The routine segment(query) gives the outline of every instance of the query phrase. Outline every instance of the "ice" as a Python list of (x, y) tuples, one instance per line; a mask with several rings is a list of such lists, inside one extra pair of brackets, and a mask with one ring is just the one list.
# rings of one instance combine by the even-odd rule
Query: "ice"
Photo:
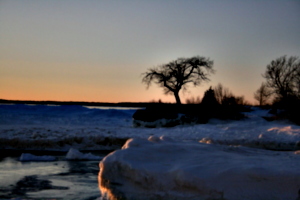
[(79, 150), (72, 148), (68, 151), (68, 152), (66, 156), (66, 159), (69, 160), (101, 160), (102, 158), (103, 157), (96, 156), (90, 153), (85, 153), (85, 154), (80, 152)]
[(147, 139), (136, 138), (128, 140), (121, 150), (118, 150), (108, 155), (100, 162), (99, 185), (102, 194), (108, 199), (141, 199), (145, 200), (156, 199), (198, 199), (257, 200), (277, 200), (275, 199), (295, 200), (299, 198), (298, 193), (300, 186), (300, 158), (298, 154), (293, 152), (279, 152), (242, 147), (203, 144), (195, 142), (172, 141), (153, 136)]
[(38, 156), (28, 153), (22, 153), (19, 159), (19, 160), (24, 162), (25, 161), (55, 161), (56, 159), (56, 157), (52, 156), (42, 155), (44, 156)]

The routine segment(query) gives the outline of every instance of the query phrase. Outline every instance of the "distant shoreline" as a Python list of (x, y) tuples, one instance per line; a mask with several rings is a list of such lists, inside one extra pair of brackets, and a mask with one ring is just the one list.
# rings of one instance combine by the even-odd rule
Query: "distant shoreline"
[[(147, 107), (147, 106), (159, 104), (159, 103), (144, 102), (122, 102), (116, 103), (98, 102), (94, 102), (74, 101), (44, 101), (24, 100), (10, 100), (0, 99), (0, 104), (27, 104), (46, 105), (72, 105), (91, 106), (97, 106), (116, 107)], [(162, 103), (160, 103), (160, 104), (164, 104)]]

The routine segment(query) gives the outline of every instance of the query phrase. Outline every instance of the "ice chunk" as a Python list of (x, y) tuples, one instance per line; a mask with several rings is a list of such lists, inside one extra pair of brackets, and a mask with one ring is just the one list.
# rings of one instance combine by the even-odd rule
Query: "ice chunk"
[(160, 136), (160, 140), (164, 141), (173, 142), (174, 141), (173, 138), (163, 135), (164, 136)]
[(253, 200), (267, 200), (282, 199), (293, 200), (297, 199), (300, 186), (300, 172), (299, 168), (300, 164), (299, 156), (291, 152), (279, 152), (243, 147), (239, 147), (210, 144), (211, 145), (194, 142), (166, 141), (161, 140), (158, 142), (157, 137), (152, 137), (148, 139), (131, 139), (123, 146), (122, 150), (115, 151), (107, 156), (100, 162), (99, 185), (102, 194), (109, 199), (142, 199), (146, 200), (155, 199), (198, 199), (223, 199), (238, 200), (242, 199)]
[(153, 142), (158, 142), (162, 141), (169, 142), (173, 142), (174, 141), (171, 137), (165, 136), (164, 135), (159, 137), (157, 136), (150, 136), (148, 139), (148, 141)]
[(159, 142), (160, 140), (160, 138), (156, 136), (151, 136), (147, 139), (151, 142)]
[(28, 153), (22, 153), (19, 159), (21, 161), (52, 161), (56, 160), (56, 157), (52, 156), (45, 156), (47, 155), (42, 156), (38, 156)]
[(72, 148), (71, 147), (66, 156), (67, 161), (68, 160), (101, 160), (102, 158), (98, 156), (96, 156), (90, 153), (85, 153), (87, 154), (81, 153), (79, 150)]

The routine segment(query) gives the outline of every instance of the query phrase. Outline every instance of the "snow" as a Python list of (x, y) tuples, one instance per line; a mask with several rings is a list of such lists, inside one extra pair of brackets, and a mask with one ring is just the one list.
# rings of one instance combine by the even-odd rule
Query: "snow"
[(188, 141), (199, 141), (206, 143), (232, 145), (242, 145), (250, 147), (254, 147), (279, 150), (300, 150), (300, 127), (285, 121), (277, 121), (269, 122), (263, 119), (262, 116), (268, 116), (268, 110), (253, 109), (255, 110), (249, 113), (245, 113), (248, 118), (240, 121), (222, 121), (214, 119), (210, 120), (208, 124), (190, 125), (192, 126), (183, 125), (170, 128), (157, 128), (153, 129), (145, 128), (134, 128), (133, 123), (132, 116), (135, 111), (134, 109), (104, 109), (88, 108), (80, 106), (57, 106), (35, 105), (0, 105), (0, 148), (24, 149), (61, 150), (67, 152), (70, 148), (74, 148), (82, 150), (113, 150), (121, 147), (128, 138), (147, 138), (150, 136), (159, 136), (164, 135), (177, 140)]
[(141, 199), (145, 200), (156, 199), (198, 199), (257, 200), (274, 200), (278, 199), (291, 200), (295, 200), (299, 198), (298, 193), (300, 186), (300, 159), (299, 155), (292, 152), (279, 152), (239, 146), (210, 145), (190, 141), (186, 142), (180, 141), (175, 141), (164, 136), (160, 137), (153, 136), (146, 139), (136, 138), (128, 140), (121, 150), (118, 150), (105, 157), (100, 163), (99, 183), (102, 194), (108, 199)]
[(55, 161), (56, 159), (56, 157), (52, 156), (48, 156), (46, 155), (42, 156), (38, 156), (28, 153), (22, 153), (19, 159), (19, 160), (24, 162), (25, 161)]
[(73, 148), (71, 148), (68, 152), (66, 156), (66, 159), (69, 160), (101, 160), (102, 158), (103, 157), (96, 156), (90, 153), (85, 153), (87, 154), (82, 153), (78, 150)]

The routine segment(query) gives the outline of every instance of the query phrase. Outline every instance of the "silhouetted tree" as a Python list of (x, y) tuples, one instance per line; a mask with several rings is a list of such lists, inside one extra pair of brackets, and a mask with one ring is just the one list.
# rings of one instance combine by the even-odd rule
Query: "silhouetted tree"
[(233, 96), (234, 96), (231, 91), (227, 88), (225, 88), (220, 82), (218, 85), (214, 87), (214, 93), (217, 100), (219, 104), (223, 104), (224, 101), (229, 98)]
[(181, 89), (186, 90), (189, 83), (191, 83), (195, 86), (200, 85), (202, 81), (209, 81), (208, 76), (212, 73), (214, 73), (213, 65), (213, 61), (208, 58), (197, 56), (196, 57), (186, 58), (179, 58), (166, 64), (161, 65), (157, 67), (148, 69), (148, 71), (142, 74), (143, 76), (142, 82), (146, 84), (148, 88), (153, 81), (155, 83), (164, 88), (164, 94), (174, 94), (177, 104), (182, 104), (179, 96), (179, 92)]
[(272, 94), (268, 87), (267, 87), (265, 83), (262, 83), (261, 85), (254, 94), (254, 98), (258, 101), (260, 106), (261, 106), (265, 105)]
[(210, 87), (206, 92), (205, 90), (204, 96), (202, 100), (201, 104), (206, 106), (211, 107), (215, 106), (219, 104), (215, 96), (215, 94), (214, 90)]
[(244, 96), (235, 96), (229, 89), (225, 87), (220, 83), (218, 85), (213, 88), (216, 99), (219, 104), (226, 105), (245, 105), (249, 103), (247, 101), (246, 103)]
[(282, 56), (282, 57), (275, 59), (277, 60), (272, 60), (270, 64), (268, 65), (265, 74), (262, 76), (266, 79), (267, 83), (267, 87), (271, 89), (271, 91), (277, 95), (277, 98), (281, 99), (282, 101), (286, 101), (288, 98), (293, 97), (300, 97), (300, 61), (298, 57), (292, 56), (288, 58), (286, 56)]
[(201, 103), (201, 99), (198, 95), (195, 99), (195, 97), (191, 97), (186, 99), (186, 104), (200, 104)]

